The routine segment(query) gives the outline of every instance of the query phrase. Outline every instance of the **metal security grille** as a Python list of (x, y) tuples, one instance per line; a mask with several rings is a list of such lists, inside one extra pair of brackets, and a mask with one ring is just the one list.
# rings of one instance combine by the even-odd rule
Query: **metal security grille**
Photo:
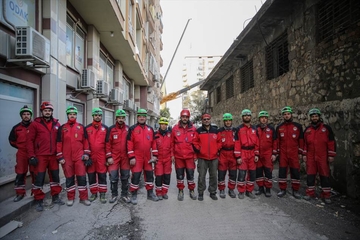
[(253, 65), (253, 61), (251, 60), (249, 61), (241, 67), (240, 72), (241, 70), (241, 80), (240, 78), (241, 84), (241, 93), (242, 93), (254, 87), (254, 82)]
[(267, 46), (265, 50), (266, 52), (266, 66), (267, 80), (270, 80), (280, 76), (285, 73), (289, 71), (288, 46), (287, 36), (287, 32), (285, 31), (271, 43)]
[(326, 41), (330, 41), (335, 38), (343, 34), (350, 26), (355, 25), (359, 22), (360, 18), (360, 0), (344, 0), (340, 1), (336, 0), (324, 0), (319, 2), (317, 6), (318, 11), (317, 18), (317, 24), (318, 42)]
[(221, 87), (217, 87), (216, 90), (216, 103), (219, 103), (221, 100)]
[(226, 99), (228, 99), (234, 96), (234, 80), (232, 75), (231, 77), (226, 80)]

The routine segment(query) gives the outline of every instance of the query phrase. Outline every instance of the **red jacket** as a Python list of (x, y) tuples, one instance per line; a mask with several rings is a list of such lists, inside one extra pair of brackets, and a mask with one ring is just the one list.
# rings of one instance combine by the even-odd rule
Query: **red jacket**
[(171, 156), (173, 156), (171, 145), (171, 142), (172, 134), (171, 130), (167, 130), (163, 131), (160, 129), (155, 133), (155, 139), (158, 151), (158, 159), (166, 161), (171, 159)]
[(29, 131), (27, 140), (28, 156), (29, 158), (34, 157), (38, 155), (56, 155), (56, 140), (60, 124), (57, 119), (53, 118), (51, 119), (52, 123), (51, 131), (48, 127), (43, 117), (39, 117), (34, 119), (32, 123), (29, 127)]
[(242, 152), (244, 150), (254, 150), (255, 155), (258, 156), (259, 154), (259, 140), (257, 132), (256, 127), (252, 125), (248, 126), (241, 124), (238, 128), (237, 133), (235, 136), (235, 147), (234, 152), (236, 159), (241, 158)]
[(218, 130), (218, 138), (220, 141), (220, 148), (219, 146), (220, 152), (220, 158), (228, 160), (235, 159), (234, 152), (235, 141), (235, 137), (237, 129), (233, 127), (229, 128), (228, 128), (223, 127)]
[(78, 122), (72, 123), (67, 122), (67, 123), (62, 125), (59, 129), (57, 140), (57, 158), (59, 162), (62, 159), (64, 159), (67, 161), (77, 161), (81, 160), (83, 155), (90, 155), (89, 143), (88, 141), (86, 132), (84, 126)]
[(194, 148), (197, 154), (197, 157), (201, 159), (208, 160), (214, 160), (218, 158), (218, 153), (221, 147), (220, 140), (218, 137), (218, 132), (216, 128), (212, 126), (211, 125), (208, 131), (204, 126), (197, 128), (193, 144)]
[(22, 122), (20, 122), (13, 127), (9, 135), (8, 139), (11, 146), (19, 150), (27, 152), (26, 145), (28, 131), (28, 128), (31, 122), (28, 122), (30, 123), (26, 125)]
[(194, 151), (192, 143), (193, 143), (193, 139), (195, 136), (196, 129), (190, 121), (187, 126), (183, 128), (179, 120), (179, 123), (173, 127), (172, 132), (172, 137), (171, 141), (173, 153), (173, 156), (177, 159), (196, 159), (196, 155)]
[(257, 125), (257, 131), (259, 138), (259, 150), (260, 156), (264, 156), (265, 155), (267, 156), (276, 155), (278, 147), (277, 146), (277, 137), (275, 129), (272, 126), (268, 125), (265, 128), (261, 128), (261, 124)]
[(134, 158), (143, 160), (147, 162), (151, 159), (151, 152), (155, 157), (159, 154), (156, 146), (156, 142), (154, 140), (155, 135), (154, 131), (152, 127), (146, 124), (142, 125), (137, 123), (129, 128), (129, 131), (127, 137), (127, 148), (128, 158), (130, 159)]
[(280, 155), (280, 157), (287, 157), (292, 156), (303, 153), (303, 134), (302, 127), (303, 126), (298, 123), (294, 122), (284, 122), (276, 128), (276, 132), (278, 141), (278, 152)]
[(129, 129), (128, 125), (122, 124), (124, 125), (118, 125), (120, 124), (116, 123), (109, 128), (109, 134), (108, 141), (106, 145), (106, 158), (110, 158), (111, 156), (114, 160), (117, 159), (126, 159), (128, 158), (127, 151), (127, 137)]
[(322, 123), (319, 123), (316, 127), (312, 126), (307, 127), (304, 132), (304, 155), (306, 155), (309, 160), (313, 160), (317, 161), (322, 160), (327, 160), (328, 156), (332, 157), (336, 157), (336, 144), (333, 132), (330, 126)]
[(91, 157), (92, 159), (96, 159), (105, 160), (106, 158), (106, 144), (108, 131), (108, 127), (106, 125), (99, 123), (93, 122), (93, 123), (86, 126), (85, 128), (88, 138), (91, 153)]

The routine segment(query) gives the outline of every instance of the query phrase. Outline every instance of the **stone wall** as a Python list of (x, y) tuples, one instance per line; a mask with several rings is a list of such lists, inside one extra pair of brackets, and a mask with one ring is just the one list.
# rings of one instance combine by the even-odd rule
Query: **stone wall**
[(282, 119), (280, 109), (288, 105), (294, 107), (294, 120), (300, 123), (305, 127), (309, 124), (307, 113), (310, 108), (319, 107), (323, 113), (323, 120), (333, 128), (337, 143), (337, 155), (336, 160), (332, 167), (333, 187), (337, 190), (356, 198), (360, 198), (360, 23), (352, 28), (347, 30), (341, 35), (334, 37), (331, 41), (320, 43), (316, 42), (316, 17), (315, 6), (309, 6), (304, 10), (289, 17), (279, 28), (278, 32), (274, 30), (274, 36), (265, 36), (269, 42), (281, 33), (283, 29), (287, 30), (290, 67), (288, 72), (277, 78), (270, 80), (266, 80), (265, 57), (265, 44), (262, 42), (254, 45), (252, 52), (247, 58), (253, 60), (254, 80), (255, 86), (244, 93), (240, 93), (240, 66), (233, 66), (233, 71), (229, 72), (220, 82), (223, 97), (226, 92), (225, 81), (230, 75), (234, 75), (234, 97), (226, 100), (222, 99), (219, 103), (212, 106), (213, 122), (219, 126), (223, 125), (221, 118), (224, 112), (231, 112), (234, 116), (234, 125), (239, 125), (241, 121), (240, 114), (242, 109), (247, 108), (253, 110), (253, 121), (257, 124), (257, 115), (260, 110), (267, 110), (270, 115), (269, 121), (276, 126)]

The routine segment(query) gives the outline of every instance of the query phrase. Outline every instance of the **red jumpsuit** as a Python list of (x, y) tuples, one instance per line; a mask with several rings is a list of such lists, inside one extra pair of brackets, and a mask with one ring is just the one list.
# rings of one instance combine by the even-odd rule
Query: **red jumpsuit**
[(57, 140), (57, 155), (58, 161), (64, 159), (65, 163), (62, 165), (66, 179), (66, 184), (67, 196), (68, 200), (74, 200), (75, 196), (75, 174), (77, 182), (80, 200), (88, 200), (88, 193), (86, 183), (86, 168), (82, 159), (83, 155), (90, 155), (89, 144), (84, 126), (77, 122), (73, 123), (69, 121), (67, 123), (62, 125), (59, 130)]
[(294, 191), (298, 191), (300, 187), (300, 165), (298, 155), (303, 153), (303, 134), (302, 127), (299, 123), (291, 122), (284, 122), (277, 127), (276, 132), (278, 139), (278, 151), (280, 159), (279, 162), (279, 186), (281, 190), (286, 190), (287, 186), (287, 175), (288, 167), (290, 167), (290, 171), (292, 184), (292, 188)]
[(107, 193), (107, 186), (106, 175), (107, 171), (106, 162), (106, 144), (108, 131), (108, 127), (100, 122), (93, 121), (93, 123), (88, 125), (85, 129), (88, 137), (90, 147), (91, 155), (90, 157), (92, 161), (92, 165), (87, 168), (90, 192), (93, 194), (102, 193)]
[(272, 177), (273, 163), (271, 159), (272, 155), (277, 155), (277, 138), (275, 129), (271, 125), (267, 125), (262, 129), (261, 124), (257, 125), (257, 130), (259, 138), (259, 160), (256, 164), (256, 182), (259, 187), (272, 188)]
[(304, 132), (304, 154), (307, 158), (306, 167), (307, 165), (307, 186), (306, 195), (313, 197), (315, 197), (315, 178), (317, 173), (319, 173), (321, 182), (322, 191), (321, 198), (330, 198), (331, 193), (330, 180), (330, 172), (328, 160), (328, 157), (336, 157), (336, 145), (333, 132), (330, 126), (326, 125), (321, 122), (315, 126), (312, 125), (306, 128)]
[[(236, 159), (241, 158), (242, 162), (238, 167), (239, 171), (237, 188), (240, 193), (248, 192), (252, 192), (254, 188), (254, 184), (256, 176), (256, 171), (255, 156), (259, 156), (259, 139), (257, 134), (256, 127), (252, 125), (248, 126), (241, 124), (238, 128), (235, 140), (235, 145), (234, 154)], [(245, 178), (248, 171), (248, 181), (245, 182)]]
[(235, 137), (237, 129), (233, 127), (229, 128), (223, 127), (218, 130), (218, 139), (220, 139), (220, 151), (218, 169), (218, 188), (220, 191), (225, 189), (225, 180), (226, 172), (229, 171), (228, 187), (231, 191), (235, 189), (236, 181), (237, 165), (236, 160), (234, 155)]
[(195, 153), (192, 145), (193, 139), (195, 135), (196, 129), (190, 121), (186, 127), (183, 127), (180, 122), (172, 128), (172, 138), (171, 140), (173, 155), (175, 159), (175, 166), (177, 181), (177, 188), (182, 191), (185, 187), (184, 182), (184, 175), (186, 169), (186, 176), (189, 190), (195, 190), (194, 174), (196, 154)]
[(137, 123), (129, 128), (127, 139), (127, 149), (128, 157), (130, 160), (134, 158), (136, 159), (135, 165), (131, 167), (132, 175), (130, 187), (130, 192), (136, 192), (139, 188), (140, 176), (143, 169), (145, 173), (144, 175), (146, 190), (152, 190), (154, 186), (153, 183), (154, 180), (152, 164), (148, 162), (151, 158), (151, 154), (156, 157), (158, 155), (158, 151), (156, 147), (156, 143), (154, 140), (155, 135), (154, 131), (152, 127), (146, 124), (141, 124)]
[(117, 188), (119, 179), (119, 168), (120, 170), (120, 176), (122, 185), (121, 190), (122, 188), (121, 195), (126, 197), (129, 189), (129, 185), (128, 181), (130, 176), (130, 168), (129, 159), (127, 153), (127, 137), (129, 128), (126, 124), (121, 125), (117, 123), (109, 128), (109, 137), (108, 141), (106, 145), (106, 157), (108, 158), (113, 157), (114, 163), (108, 166), (108, 171), (110, 176), (112, 196), (118, 196), (118, 192)]
[(171, 166), (172, 162), (170, 157), (173, 156), (171, 145), (171, 130), (166, 130), (164, 131), (160, 129), (155, 133), (155, 139), (158, 151), (158, 161), (155, 167), (155, 187), (157, 196), (162, 196), (167, 194), (169, 187), (172, 168)]
[(25, 189), (26, 175), (29, 169), (32, 178), (32, 182), (34, 185), (34, 166), (29, 165), (29, 159), (27, 155), (26, 141), (28, 132), (28, 128), (31, 122), (28, 122), (26, 125), (24, 122), (20, 122), (12, 128), (8, 139), (11, 146), (17, 149), (16, 157), (15, 174), (16, 172), (15, 187), (16, 195), (25, 195), (26, 191)]
[(34, 119), (33, 123), (28, 127), (29, 131), (27, 140), (28, 158), (35, 157), (39, 160), (35, 171), (36, 172), (35, 181), (33, 185), (32, 191), (35, 200), (41, 200), (45, 198), (45, 194), (43, 193), (42, 188), (44, 184), (46, 170), (48, 167), (48, 171), (50, 182), (51, 194), (52, 196), (57, 195), (61, 192), (62, 188), (59, 183), (60, 183), (59, 172), (59, 164), (56, 158), (56, 139), (58, 131), (60, 124), (57, 119), (53, 118), (48, 122), (42, 117), (39, 117)]

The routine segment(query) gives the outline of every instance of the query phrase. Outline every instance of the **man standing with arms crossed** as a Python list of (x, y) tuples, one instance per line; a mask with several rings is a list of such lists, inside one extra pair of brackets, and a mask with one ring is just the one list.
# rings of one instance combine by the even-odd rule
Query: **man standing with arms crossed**
[(108, 202), (113, 203), (117, 201), (118, 193), (119, 170), (120, 168), (121, 188), (121, 200), (129, 204), (130, 200), (128, 194), (129, 188), (130, 166), (129, 159), (127, 153), (127, 136), (129, 128), (125, 123), (126, 113), (124, 110), (120, 109), (115, 112), (116, 119), (116, 123), (109, 128), (109, 134), (108, 141), (106, 145), (107, 147), (106, 154), (108, 167), (108, 171), (110, 176), (112, 197)]
[(276, 129), (276, 133), (278, 137), (279, 157), (279, 182), (280, 192), (276, 195), (279, 197), (283, 197), (286, 195), (287, 181), (288, 168), (290, 168), (292, 191), (293, 189), (293, 196), (298, 199), (302, 197), (299, 193), (300, 183), (300, 162), (302, 158), (303, 150), (303, 132), (302, 127), (299, 123), (293, 122), (292, 114), (293, 112), (291, 107), (287, 106), (280, 110), (283, 116), (284, 122), (279, 125)]
[(92, 165), (87, 168), (90, 192), (92, 194), (89, 199), (92, 203), (97, 197), (98, 191), (100, 194), (100, 202), (104, 203), (108, 202), (105, 195), (107, 191), (107, 184), (106, 177), (107, 173), (106, 160), (106, 144), (108, 131), (108, 127), (101, 122), (102, 118), (103, 112), (100, 108), (93, 108), (92, 111), (93, 122), (85, 128), (88, 137), (91, 154)]
[(180, 120), (177, 125), (176, 124), (172, 130), (172, 140), (171, 138), (173, 156), (172, 157), (172, 162), (175, 163), (175, 167), (177, 180), (177, 188), (179, 189), (178, 196), (178, 201), (183, 201), (184, 197), (183, 189), (185, 188), (184, 181), (184, 175), (186, 169), (186, 176), (191, 199), (196, 200), (197, 197), (194, 191), (195, 188), (194, 175), (196, 156), (192, 145), (194, 136), (195, 136), (196, 129), (190, 121), (190, 111), (187, 109), (183, 109), (180, 113)]
[(52, 203), (55, 204), (64, 205), (64, 202), (59, 197), (62, 187), (60, 186), (59, 169), (59, 163), (56, 158), (56, 139), (60, 123), (53, 116), (53, 105), (49, 102), (43, 102), (40, 107), (42, 117), (36, 117), (30, 126), (27, 141), (28, 155), (30, 164), (36, 166), (36, 171), (35, 181), (33, 185), (32, 192), (37, 203), (36, 210), (39, 211), (43, 211), (43, 200), (46, 196), (42, 190), (44, 184), (46, 169), (48, 169), (52, 199)]
[(33, 185), (34, 183), (34, 166), (29, 165), (29, 159), (27, 155), (26, 140), (27, 140), (28, 128), (31, 123), (31, 119), (33, 114), (32, 109), (25, 105), (20, 110), (20, 116), (22, 121), (14, 126), (11, 131), (8, 139), (11, 146), (17, 149), (15, 171), (16, 175), (15, 182), (15, 187), (16, 195), (13, 201), (17, 202), (24, 198), (26, 192), (25, 188), (26, 176), (30, 166), (30, 172)]
[(147, 111), (144, 109), (139, 109), (137, 112), (137, 123), (129, 128), (127, 139), (127, 151), (132, 173), (130, 188), (131, 195), (131, 203), (135, 205), (137, 204), (137, 192), (139, 188), (140, 179), (141, 173), (144, 170), (145, 187), (147, 191), (147, 199), (154, 201), (159, 201), (158, 197), (154, 194), (153, 190), (154, 186), (154, 177), (152, 163), (157, 161), (158, 150), (157, 150), (155, 141), (154, 139), (155, 135), (154, 131), (152, 127), (146, 124), (147, 116)]

